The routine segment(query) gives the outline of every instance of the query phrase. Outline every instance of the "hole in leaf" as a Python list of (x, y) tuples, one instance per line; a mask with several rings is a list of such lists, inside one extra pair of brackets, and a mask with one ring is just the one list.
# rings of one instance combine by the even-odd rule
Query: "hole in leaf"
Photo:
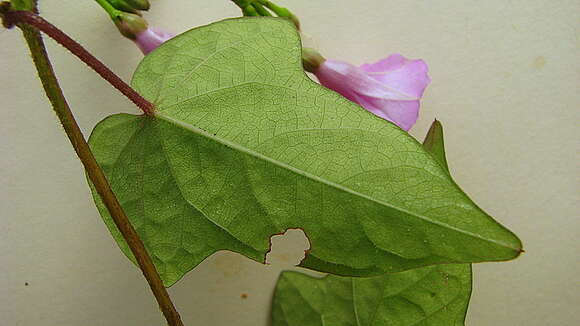
[(273, 235), (270, 239), (270, 249), (266, 256), (266, 264), (288, 266), (297, 266), (305, 257), (310, 248), (310, 243), (306, 235), (302, 229), (288, 229), (283, 234)]

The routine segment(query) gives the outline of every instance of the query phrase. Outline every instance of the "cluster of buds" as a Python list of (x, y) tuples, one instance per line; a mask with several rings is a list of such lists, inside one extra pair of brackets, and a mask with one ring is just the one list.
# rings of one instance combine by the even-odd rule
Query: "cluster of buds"
[(156, 28), (150, 27), (146, 20), (142, 16), (142, 11), (146, 11), (150, 8), (150, 4), (148, 0), (98, 0), (99, 4), (106, 10), (122, 35), (134, 41), (134, 42), (144, 54), (148, 54), (163, 43), (174, 36), (174, 34), (168, 33)]

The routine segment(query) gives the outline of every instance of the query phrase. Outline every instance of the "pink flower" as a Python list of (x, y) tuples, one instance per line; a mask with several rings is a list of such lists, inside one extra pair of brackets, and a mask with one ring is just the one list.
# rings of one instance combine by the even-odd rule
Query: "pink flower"
[(152, 51), (162, 44), (166, 41), (174, 37), (176, 35), (161, 30), (161, 29), (149, 27), (137, 35), (133, 40), (140, 49), (145, 55)]
[(425, 89), (431, 81), (428, 75), (428, 67), (423, 60), (409, 60), (398, 54), (392, 54), (387, 58), (372, 64), (365, 64), (358, 68), (348, 63), (332, 60), (324, 60), (313, 71), (322, 85), (339, 93), (348, 99), (357, 103), (367, 110), (378, 116), (394, 123), (405, 130), (409, 130), (417, 121), (421, 98)]

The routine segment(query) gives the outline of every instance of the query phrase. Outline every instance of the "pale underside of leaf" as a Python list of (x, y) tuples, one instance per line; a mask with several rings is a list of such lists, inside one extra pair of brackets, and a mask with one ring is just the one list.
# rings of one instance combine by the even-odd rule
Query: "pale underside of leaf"
[[(155, 118), (119, 115), (107, 118), (94, 129), (90, 143), (113, 188), (154, 258), (166, 285), (170, 285), (209, 255), (218, 250), (231, 250), (262, 262), (269, 247), (268, 237), (291, 228), (303, 228), (311, 243), (311, 251), (301, 265), (309, 268), (344, 275), (379, 275), (437, 263), (474, 262), (511, 259), (519, 254), (521, 246), (518, 239), (481, 210), (458, 188), (444, 168), (407, 133), (308, 79), (301, 68), (299, 39), (291, 24), (281, 19), (246, 19), (224, 21), (189, 31), (167, 42), (144, 59), (134, 76), (133, 86), (156, 105)], [(126, 246), (115, 230), (106, 211), (97, 199), (97, 206), (122, 249), (128, 254)]]

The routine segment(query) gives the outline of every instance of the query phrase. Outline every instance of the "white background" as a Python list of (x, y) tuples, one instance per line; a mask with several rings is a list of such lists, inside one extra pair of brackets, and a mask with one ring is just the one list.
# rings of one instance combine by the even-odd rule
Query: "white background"
[[(386, 0), (350, 1), (279, 0), (301, 17), (304, 31), (325, 56), (361, 64), (397, 52), (411, 58), (423, 58), (429, 65), (433, 81), (425, 93), (420, 120), (411, 133), (421, 139), (435, 116), (445, 124), (448, 157), (454, 176), (476, 202), (522, 238), (527, 253), (514, 262), (475, 265), (475, 287), (467, 325), (478, 326), (519, 325), (531, 326), (578, 325), (580, 304), (578, 240), (579, 230), (579, 133), (580, 79), (579, 2), (575, 0), (397, 1)], [(118, 251), (92, 203), (82, 169), (45, 98), (18, 30), (1, 30), (0, 37), (0, 321), (1, 325), (165, 325), (141, 273)], [(276, 255), (277, 265), (264, 266), (232, 253), (217, 253), (169, 290), (187, 325), (267, 326), (270, 297), (279, 271), (289, 264), (291, 253), (299, 252), (300, 244), (290, 243)], [(128, 81), (141, 56), (134, 44), (122, 38), (93, 1), (41, 1), (45, 17), (69, 33)], [(48, 48), (66, 94), (86, 136), (100, 119), (115, 112), (137, 112), (131, 104), (65, 51), (48, 40)], [(228, 0), (196, 1), (187, 0), (153, 1), (152, 12), (146, 16), (153, 25), (177, 32), (240, 13)]]

